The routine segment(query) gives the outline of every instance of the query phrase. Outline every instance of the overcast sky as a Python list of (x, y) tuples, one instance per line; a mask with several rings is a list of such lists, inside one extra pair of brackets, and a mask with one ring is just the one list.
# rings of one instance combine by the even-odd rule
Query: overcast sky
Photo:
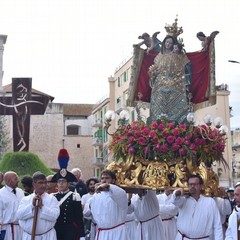
[(216, 74), (217, 84), (227, 83), (231, 92), (230, 99), (230, 104), (233, 108), (234, 117), (231, 122), (232, 127), (240, 127), (240, 64), (229, 63), (228, 60), (240, 61), (240, 49), (238, 41), (240, 35), (239, 18), (240, 0), (175, 0), (79, 0), (0, 0), (0, 34), (8, 35), (3, 58), (3, 68), (4, 72), (3, 85), (11, 83), (13, 77), (33, 77), (33, 88), (37, 89), (55, 97), (54, 102), (67, 103), (95, 103), (100, 99), (108, 94), (108, 77), (114, 74), (115, 69), (126, 59), (130, 57), (132, 52), (132, 44), (139, 42), (138, 36), (144, 32), (151, 34), (156, 31), (160, 31), (159, 39), (163, 39), (166, 34), (164, 27), (166, 23), (172, 23), (178, 13), (179, 25), (183, 27), (184, 32), (181, 36), (184, 40), (186, 52), (200, 50), (200, 42), (196, 37), (196, 32), (203, 31), (207, 36), (214, 30), (220, 30), (215, 42), (216, 50)]

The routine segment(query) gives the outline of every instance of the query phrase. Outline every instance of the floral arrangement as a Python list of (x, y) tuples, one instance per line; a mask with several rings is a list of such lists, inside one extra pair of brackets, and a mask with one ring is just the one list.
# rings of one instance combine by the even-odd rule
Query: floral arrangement
[(133, 154), (145, 159), (169, 162), (181, 158), (189, 158), (194, 155), (198, 160), (203, 162), (209, 166), (215, 161), (219, 161), (223, 160), (223, 154), (226, 142), (226, 136), (219, 129), (210, 127), (206, 125), (201, 125), (197, 126), (181, 124), (177, 125), (171, 122), (159, 120), (148, 125), (142, 121), (135, 121), (128, 125), (121, 125), (116, 132), (112, 135), (112, 139), (108, 148), (113, 152), (115, 160), (122, 159), (124, 162), (129, 154)]

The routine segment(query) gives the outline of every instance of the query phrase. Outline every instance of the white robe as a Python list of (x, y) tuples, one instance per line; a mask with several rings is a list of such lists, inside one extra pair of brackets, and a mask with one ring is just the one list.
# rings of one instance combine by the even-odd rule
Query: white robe
[(0, 220), (3, 224), (1, 231), (2, 230), (6, 230), (5, 240), (12, 240), (12, 234), (11, 223), (13, 224), (14, 234), (14, 240), (22, 240), (22, 231), (18, 223), (18, 219), (16, 215), (17, 210), (19, 205), (19, 203), (24, 196), (24, 193), (22, 189), (18, 188), (16, 188), (16, 194), (13, 193), (11, 188), (9, 187), (2, 187), (0, 191)]
[(91, 198), (92, 198), (93, 194), (87, 193), (88, 194), (84, 194), (81, 198), (81, 201), (82, 205), (85, 205), (87, 201)]
[[(110, 184), (109, 191), (103, 191), (99, 193), (94, 194), (94, 195), (91, 199), (90, 207), (93, 219), (94, 219), (98, 227), (98, 231), (95, 240), (126, 240), (126, 233), (124, 223), (125, 223), (128, 205), (127, 196), (125, 191), (117, 186)], [(99, 230), (102, 228), (110, 228), (107, 230)]]
[(161, 218), (159, 215), (159, 206), (155, 191), (151, 190), (147, 190), (147, 191), (146, 195), (142, 196), (141, 198), (137, 195), (135, 195), (132, 199), (132, 204), (134, 208), (134, 212), (137, 220), (139, 221), (137, 231), (137, 240), (165, 240), (164, 231), (162, 223)]
[[(45, 193), (42, 195), (43, 207), (38, 209), (38, 214), (35, 240), (57, 240), (56, 236), (56, 232), (54, 226), (58, 217), (60, 213), (60, 210), (57, 199), (52, 195)], [(17, 217), (19, 218), (19, 222), (20, 226), (23, 230), (23, 236), (22, 240), (31, 240), (32, 227), (33, 223), (34, 211), (34, 207), (32, 203), (35, 193), (25, 197), (21, 201), (17, 213)]]
[(165, 193), (157, 195), (157, 198), (159, 203), (160, 213), (160, 217), (162, 218), (162, 222), (165, 233), (165, 236), (167, 240), (174, 240), (177, 234), (176, 217), (176, 216), (178, 213), (178, 207), (177, 207), (172, 203), (170, 202), (171, 196), (173, 194), (168, 195), (168, 196)]
[(229, 218), (228, 223), (228, 227), (226, 231), (226, 236), (225, 240), (238, 240), (238, 233), (237, 222), (239, 218), (240, 220), (240, 208), (237, 208), (238, 212), (234, 209), (232, 213)]
[(94, 240), (96, 236), (97, 230), (97, 228), (96, 221), (93, 219), (90, 207), (92, 198), (89, 198), (86, 202), (84, 206), (83, 213), (84, 218), (90, 219), (92, 220), (91, 224), (90, 239), (90, 240)]
[[(212, 239), (211, 236), (214, 236), (213, 240), (223, 240), (222, 225), (220, 219), (220, 215), (215, 202), (211, 197), (206, 197), (201, 195), (197, 202), (193, 197), (176, 197), (174, 190), (171, 201), (177, 206), (179, 207), (179, 214), (177, 220), (177, 227), (180, 232), (188, 237), (193, 238), (201, 238), (205, 240)], [(176, 240), (182, 240), (182, 235), (178, 232), (177, 237), (176, 235)], [(190, 240), (185, 238), (185, 239)]]
[(137, 239), (137, 229), (138, 223), (136, 219), (135, 213), (133, 212), (129, 213), (128, 212), (125, 223), (126, 231), (127, 236), (129, 240)]

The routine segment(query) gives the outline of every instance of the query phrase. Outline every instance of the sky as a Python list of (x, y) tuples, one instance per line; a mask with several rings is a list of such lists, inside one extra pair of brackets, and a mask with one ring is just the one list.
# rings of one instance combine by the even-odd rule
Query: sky
[(237, 41), (240, 35), (239, 20), (240, 0), (234, 0), (152, 0), (0, 0), (0, 34), (8, 35), (4, 50), (3, 63), (4, 76), (3, 85), (11, 83), (13, 77), (31, 77), (33, 88), (55, 97), (54, 102), (59, 103), (95, 103), (109, 94), (108, 77), (113, 76), (116, 69), (125, 61), (131, 57), (133, 44), (139, 42), (138, 36), (145, 32), (151, 34), (157, 31), (161, 32), (158, 36), (161, 41), (166, 35), (164, 27), (166, 23), (172, 23), (178, 14), (178, 24), (183, 27), (184, 32), (181, 36), (184, 41), (186, 52), (197, 51), (201, 49), (200, 41), (196, 37), (196, 32), (203, 31), (207, 36), (216, 29), (220, 32), (215, 38), (216, 58), (216, 81), (218, 85), (224, 83), (229, 84), (230, 96), (230, 104), (233, 108), (231, 122), (231, 128), (240, 127), (240, 65), (236, 63), (229, 63), (228, 60), (240, 61), (240, 46)]

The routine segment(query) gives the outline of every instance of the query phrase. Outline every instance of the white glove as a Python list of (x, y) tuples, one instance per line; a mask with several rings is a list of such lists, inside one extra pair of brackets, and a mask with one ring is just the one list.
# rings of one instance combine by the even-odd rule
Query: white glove
[(80, 240), (85, 240), (85, 237), (80, 237)]

